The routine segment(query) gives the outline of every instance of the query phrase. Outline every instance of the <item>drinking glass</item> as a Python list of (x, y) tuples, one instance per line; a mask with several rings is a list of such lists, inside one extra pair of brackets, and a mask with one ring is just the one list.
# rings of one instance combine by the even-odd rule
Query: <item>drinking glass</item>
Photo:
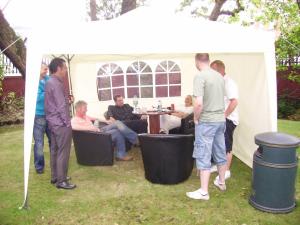
[(138, 99), (136, 95), (134, 95), (133, 99), (134, 111), (136, 114), (137, 111)]

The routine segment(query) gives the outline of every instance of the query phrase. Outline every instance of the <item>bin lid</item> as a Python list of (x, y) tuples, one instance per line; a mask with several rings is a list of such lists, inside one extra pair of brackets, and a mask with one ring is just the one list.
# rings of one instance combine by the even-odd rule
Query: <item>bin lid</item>
[(275, 132), (268, 132), (264, 133), (258, 134), (255, 136), (255, 143), (258, 145), (263, 145), (271, 147), (286, 147), (284, 148), (291, 147), (298, 147), (300, 144), (300, 139), (294, 136), (283, 133)]

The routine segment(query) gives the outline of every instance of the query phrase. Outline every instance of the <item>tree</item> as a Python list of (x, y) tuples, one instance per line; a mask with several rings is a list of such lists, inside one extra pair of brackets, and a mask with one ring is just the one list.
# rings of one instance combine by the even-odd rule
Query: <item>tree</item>
[[(245, 9), (242, 3), (242, 0), (216, 0), (198, 1), (197, 4), (193, 4), (197, 1), (191, 0), (183, 0), (181, 3), (181, 10), (185, 9), (183, 8), (191, 7), (192, 9), (191, 13), (196, 16), (201, 16), (210, 20), (214, 21), (218, 20), (219, 16), (223, 15), (230, 16), (234, 16)], [(226, 7), (227, 4), (230, 7)]]
[(188, 0), (183, 0), (181, 4), (181, 10), (184, 10), (190, 7), (192, 15), (205, 17), (210, 20), (224, 20), (228, 22), (238, 22), (244, 25), (250, 25), (256, 22), (263, 24), (271, 30), (270, 26), (276, 26), (282, 34), (276, 43), (276, 54), (277, 58), (284, 59), (290, 68), (290, 66), (295, 57), (299, 57), (300, 53), (299, 49), (300, 43), (300, 0), (274, 0), (270, 1), (264, 0), (208, 0), (204, 1)]
[(123, 0), (122, 3), (121, 11), (121, 15), (127, 12), (133, 10), (131, 9), (135, 9), (137, 5), (136, 0)]
[(108, 1), (90, 0), (90, 10), (88, 13), (92, 21), (102, 19), (109, 20), (107, 19), (112, 19), (133, 9), (143, 4), (145, 0), (114, 0)]
[(0, 99), (2, 96), (3, 90), (3, 86), (4, 72), (4, 68), (2, 64), (2, 55), (0, 55)]
[(98, 20), (97, 15), (97, 7), (96, 0), (90, 0), (90, 11), (89, 16), (90, 14), (91, 21), (95, 21)]
[[(14, 65), (20, 72), (22, 75), (24, 79), (25, 77), (26, 61), (26, 48), (23, 40), (18, 37), (13, 29), (12, 29), (7, 21), (4, 16), (2, 10), (0, 10), (0, 48), (2, 52), (5, 48), (6, 49), (3, 53), (9, 58)], [(11, 44), (15, 42), (16, 43), (12, 45)], [(9, 47), (10, 44), (11, 46)]]

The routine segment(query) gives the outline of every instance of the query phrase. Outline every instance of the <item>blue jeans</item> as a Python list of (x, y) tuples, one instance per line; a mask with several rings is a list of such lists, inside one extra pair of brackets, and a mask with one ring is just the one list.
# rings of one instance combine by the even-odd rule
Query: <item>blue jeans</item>
[(205, 170), (209, 170), (211, 167), (211, 157), (213, 157), (214, 162), (218, 165), (223, 165), (227, 162), (226, 158), (225, 137), (224, 139), (225, 126), (225, 122), (201, 122), (195, 126), (195, 139), (193, 156), (196, 160), (197, 169)]
[(112, 136), (112, 140), (115, 145), (116, 145), (117, 151), (116, 156), (119, 158), (123, 158), (125, 155), (126, 157), (126, 150), (125, 139), (127, 139), (130, 143), (135, 144), (137, 141), (137, 133), (136, 133), (125, 125), (123, 122), (117, 120), (113, 123), (102, 128), (100, 129), (105, 133), (110, 133)]
[(36, 115), (34, 121), (33, 135), (34, 141), (34, 161), (35, 169), (38, 171), (42, 171), (44, 168), (45, 163), (44, 160), (44, 150), (43, 152), (44, 144), (44, 136), (45, 132), (48, 138), (49, 148), (49, 150), (51, 141), (50, 136), (51, 134), (46, 121), (45, 116), (42, 116)]

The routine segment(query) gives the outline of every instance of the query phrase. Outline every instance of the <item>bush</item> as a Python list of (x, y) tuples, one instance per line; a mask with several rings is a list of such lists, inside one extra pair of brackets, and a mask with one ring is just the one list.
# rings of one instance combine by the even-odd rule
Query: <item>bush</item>
[(24, 119), (24, 97), (17, 97), (15, 93), (13, 92), (9, 92), (6, 96), (2, 96), (0, 106), (0, 125), (2, 125), (16, 123), (22, 122)]
[(298, 114), (296, 113), (299, 112), (300, 105), (300, 101), (296, 99), (291, 99), (285, 96), (280, 96), (278, 100), (278, 118), (286, 119), (290, 119), (288, 118), (292, 115)]
[(295, 114), (294, 114), (290, 116), (288, 116), (288, 118), (289, 120), (300, 121), (300, 109), (298, 109)]

